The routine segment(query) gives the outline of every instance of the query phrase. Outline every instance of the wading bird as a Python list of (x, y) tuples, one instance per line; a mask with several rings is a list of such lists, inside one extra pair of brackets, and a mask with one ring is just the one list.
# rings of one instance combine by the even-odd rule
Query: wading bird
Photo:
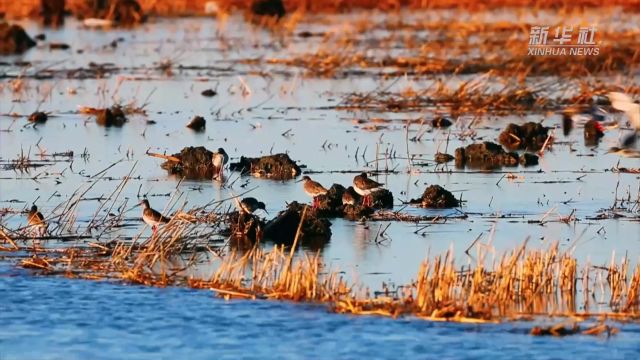
[(377, 182), (368, 178), (367, 174), (364, 172), (357, 176), (353, 178), (353, 185), (354, 189), (359, 195), (363, 196), (363, 206), (373, 206), (373, 200), (371, 194), (378, 191), (383, 189), (383, 184)]
[(34, 203), (31, 208), (28, 214), (28, 224), (35, 232), (39, 236), (45, 236), (48, 226), (44, 219), (44, 217), (41, 212), (39, 212), (37, 207)]
[(258, 210), (262, 210), (268, 213), (266, 210), (265, 203), (258, 200), (252, 197), (247, 197), (239, 201), (239, 206), (240, 210), (246, 214), (251, 214)]
[(303, 187), (306, 194), (312, 197), (313, 201), (313, 207), (314, 209), (318, 207), (318, 202), (317, 197), (321, 195), (325, 195), (328, 191), (327, 189), (323, 187), (319, 182), (314, 181), (308, 176), (304, 176), (300, 181), (304, 182)]
[(219, 148), (212, 156), (212, 162), (214, 173), (214, 178), (221, 179), (223, 174), (223, 170), (229, 159), (228, 155), (223, 148)]
[(151, 208), (147, 199), (143, 199), (140, 203), (143, 207), (143, 212), (142, 217), (144, 222), (148, 225), (152, 227), (153, 234), (155, 235), (158, 225), (167, 223), (171, 220), (157, 211)]
[(593, 106), (588, 111), (579, 113), (575, 108), (567, 108), (563, 113), (563, 118), (562, 123), (564, 136), (569, 136), (575, 125), (580, 124), (584, 125), (585, 131), (584, 136), (586, 140), (596, 140), (600, 138), (604, 135), (604, 127), (602, 124), (607, 118), (607, 114), (601, 107)]
[(616, 92), (610, 92), (608, 95), (610, 101), (613, 108), (624, 112), (627, 116), (633, 129), (633, 133), (625, 136), (621, 142), (621, 146), (616, 148), (612, 148), (609, 152), (618, 154), (629, 157), (624, 154), (629, 152), (619, 151), (625, 149), (632, 150), (631, 147), (636, 143), (638, 135), (640, 131), (640, 104), (634, 102), (632, 98), (627, 94)]

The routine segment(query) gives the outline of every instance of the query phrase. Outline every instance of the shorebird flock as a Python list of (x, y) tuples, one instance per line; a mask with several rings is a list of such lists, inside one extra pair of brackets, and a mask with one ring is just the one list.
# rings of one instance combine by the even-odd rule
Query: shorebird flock
[[(631, 158), (640, 158), (640, 151), (634, 148), (640, 133), (640, 104), (634, 102), (629, 95), (618, 92), (610, 92), (608, 95), (612, 108), (624, 112), (628, 118), (631, 126), (631, 133), (622, 136), (619, 146), (611, 147), (607, 153), (614, 153), (620, 156)], [(344, 191), (342, 198), (343, 205), (356, 205), (358, 196), (362, 199), (361, 205), (367, 207), (373, 206), (372, 194), (383, 189), (383, 185), (369, 178), (367, 173), (363, 172), (353, 178), (353, 184)], [(595, 130), (604, 133), (604, 124), (610, 116), (602, 108), (594, 106), (588, 112), (580, 114), (570, 114), (565, 112), (563, 119), (563, 125), (566, 135), (572, 129), (575, 123), (595, 122)], [(151, 208), (148, 200), (144, 199), (138, 204), (143, 206), (142, 218), (145, 223), (151, 227), (154, 235), (158, 226), (169, 222), (170, 218)], [(298, 182), (303, 182), (303, 188), (305, 193), (312, 198), (312, 208), (319, 208), (319, 197), (327, 194), (328, 190), (318, 182), (305, 175)], [(28, 226), (39, 236), (43, 236), (47, 233), (48, 225), (43, 215), (34, 204), (28, 213)], [(230, 158), (223, 148), (219, 148), (212, 156), (212, 163), (214, 180), (222, 179), (224, 168)], [(251, 214), (259, 210), (267, 211), (264, 203), (252, 197), (247, 197), (235, 201), (240, 213)], [(613, 127), (620, 127), (617, 121), (613, 121)]]

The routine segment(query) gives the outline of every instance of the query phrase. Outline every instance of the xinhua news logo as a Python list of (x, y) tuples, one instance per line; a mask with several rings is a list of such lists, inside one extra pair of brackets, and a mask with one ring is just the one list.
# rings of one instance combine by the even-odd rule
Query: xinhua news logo
[(557, 26), (553, 33), (554, 37), (548, 42), (550, 26), (532, 26), (530, 30), (528, 53), (531, 56), (564, 56), (568, 55), (577, 56), (595, 56), (599, 55), (599, 47), (595, 40), (596, 31), (598, 31), (594, 25), (586, 27), (577, 27), (577, 36), (574, 36), (574, 26)]

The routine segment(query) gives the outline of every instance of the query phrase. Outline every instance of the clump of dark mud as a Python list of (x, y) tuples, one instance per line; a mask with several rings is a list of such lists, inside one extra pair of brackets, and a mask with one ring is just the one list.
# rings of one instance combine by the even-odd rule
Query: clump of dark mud
[(282, 0), (254, 0), (251, 4), (250, 10), (252, 15), (261, 17), (264, 16), (281, 18), (286, 15), (286, 11)]
[(328, 190), (326, 194), (318, 196), (317, 199), (318, 204), (316, 209), (316, 213), (320, 216), (329, 217), (339, 217), (343, 215), (343, 206), (342, 197), (346, 189), (342, 185), (338, 184), (333, 184)]
[(211, 89), (207, 89), (201, 92), (201, 94), (202, 96), (207, 97), (213, 97), (217, 95), (217, 92), (215, 90)]
[[(282, 211), (273, 219), (268, 222), (264, 228), (264, 238), (279, 244), (291, 245), (294, 241), (301, 218), (303, 210), (305, 205), (298, 203), (294, 201), (288, 205), (286, 209)], [(319, 217), (316, 211), (308, 206), (301, 229), (301, 234), (299, 240), (300, 245), (312, 248), (322, 248), (324, 244), (330, 240), (331, 234), (331, 223), (325, 218)]]
[(127, 118), (122, 108), (117, 105), (115, 105), (110, 108), (99, 109), (96, 115), (96, 123), (101, 126), (110, 127), (112, 126), (117, 127), (121, 127), (126, 121), (127, 123)]
[(168, 171), (172, 174), (179, 174), (188, 178), (211, 178), (214, 174), (214, 170), (212, 160), (213, 153), (204, 147), (200, 146), (201, 147), (186, 147), (182, 149), (180, 153), (173, 154), (172, 157), (180, 161), (168, 160), (161, 165), (162, 168)]
[(507, 127), (499, 136), (499, 142), (510, 150), (518, 150), (520, 149), (532, 151), (537, 151), (541, 149), (547, 140), (549, 128), (543, 126), (539, 123), (532, 122), (528, 122), (522, 125), (519, 125), (511, 123)]
[(254, 243), (261, 240), (263, 235), (263, 230), (266, 224), (257, 216), (252, 214), (248, 214), (244, 212), (235, 211), (228, 214), (225, 220), (229, 228), (230, 234), (233, 238), (246, 240), (250, 243)]
[(232, 171), (238, 171), (244, 174), (250, 174), (254, 176), (280, 180), (291, 179), (297, 176), (302, 172), (300, 168), (287, 154), (281, 153), (257, 158), (241, 157), (239, 162), (229, 164)]
[(388, 209), (393, 207), (393, 196), (392, 192), (386, 189), (381, 189), (376, 191), (371, 194), (372, 202), (372, 208), (379, 209), (384, 209), (382, 208)]
[(410, 204), (418, 205), (425, 208), (449, 208), (458, 207), (460, 203), (451, 192), (438, 185), (432, 185), (427, 187), (424, 192), (420, 198), (410, 200)]
[(147, 18), (138, 2), (134, 0), (80, 0), (71, 2), (70, 8), (74, 15), (81, 19), (88, 18), (98, 18), (111, 21), (114, 25), (123, 26), (131, 26), (145, 22)]
[(520, 156), (519, 161), (520, 165), (525, 166), (531, 166), (538, 165), (539, 161), (539, 157), (536, 155), (528, 153), (524, 153)]
[(27, 34), (23, 28), (17, 25), (9, 25), (8, 23), (0, 22), (0, 54), (18, 54), (22, 53), (30, 48), (35, 46), (36, 42)]
[(42, 124), (48, 120), (48, 114), (44, 112), (36, 111), (29, 116), (28, 121), (31, 122), (38, 124)]
[(455, 163), (457, 167), (461, 167), (468, 166), (474, 168), (490, 169), (505, 166), (517, 166), (519, 159), (518, 154), (514, 152), (505, 152), (501, 145), (490, 142), (485, 142), (468, 145), (466, 148), (462, 147), (455, 150)]
[(65, 8), (65, 0), (40, 0), (40, 15), (42, 22), (43, 26), (49, 26), (58, 27), (64, 24)]
[(185, 126), (195, 131), (202, 131), (205, 129), (206, 125), (206, 120), (201, 116), (196, 116)]
[(438, 116), (431, 120), (432, 127), (437, 128), (445, 128), (449, 127), (453, 124), (452, 120), (446, 117), (444, 117)]

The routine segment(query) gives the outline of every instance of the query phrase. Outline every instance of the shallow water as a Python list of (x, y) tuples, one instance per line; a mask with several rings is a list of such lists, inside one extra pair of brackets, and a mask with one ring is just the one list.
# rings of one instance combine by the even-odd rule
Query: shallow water
[[(139, 193), (151, 196), (151, 206), (162, 209), (179, 182), (159, 167), (162, 160), (145, 156), (144, 152), (175, 153), (185, 146), (224, 147), (233, 159), (286, 151), (308, 170), (323, 172), (312, 177), (326, 186), (333, 183), (350, 184), (353, 175), (334, 171), (375, 169), (375, 153), (394, 153), (399, 159), (406, 156), (407, 142), (402, 120), (421, 116), (414, 113), (372, 113), (334, 109), (342, 97), (352, 92), (368, 92), (391, 85), (396, 90), (410, 86), (419, 90), (433, 82), (427, 79), (378, 80), (366, 76), (356, 79), (324, 79), (272, 74), (270, 78), (245, 72), (262, 68), (228, 61), (263, 56), (285, 57), (291, 46), (274, 45), (267, 31), (244, 27), (237, 17), (226, 23), (233, 47), (228, 52), (214, 51), (222, 42), (216, 35), (215, 19), (183, 19), (161, 20), (135, 31), (79, 31), (73, 21), (61, 30), (47, 31), (48, 41), (70, 42), (74, 50), (83, 49), (83, 54), (37, 48), (18, 59), (32, 62), (36, 69), (66, 70), (87, 67), (90, 62), (113, 63), (119, 68), (108, 73), (106, 79), (25, 79), (25, 92), (14, 94), (5, 87), (0, 105), (0, 113), (29, 114), (36, 109), (53, 112), (50, 121), (35, 128), (24, 128), (25, 120), (0, 117), (0, 128), (13, 130), (0, 133), (0, 159), (13, 159), (22, 152), (38, 153), (37, 142), (48, 154), (72, 150), (76, 154), (72, 163), (63, 162), (26, 173), (2, 170), (2, 205), (20, 209), (35, 200), (45, 213), (67, 198), (80, 184), (87, 185), (86, 175), (94, 175), (117, 160), (124, 160), (107, 173), (118, 180), (136, 166), (132, 178), (123, 194), (133, 206)], [(469, 214), (469, 219), (430, 224), (392, 223), (386, 233), (391, 240), (381, 247), (373, 242), (383, 223), (360, 224), (338, 219), (333, 221), (333, 236), (322, 252), (327, 261), (375, 286), (382, 280), (408, 282), (427, 253), (438, 254), (452, 248), (459, 255), (482, 233), (486, 235), (496, 226), (491, 244), (498, 252), (512, 248), (529, 236), (533, 246), (547, 246), (555, 240), (567, 247), (577, 241), (576, 256), (598, 262), (608, 261), (614, 250), (619, 254), (639, 248), (638, 216), (614, 220), (590, 221), (584, 219), (612, 206), (618, 184), (618, 197), (638, 197), (638, 175), (608, 172), (620, 159), (604, 152), (618, 140), (618, 130), (610, 131), (597, 148), (584, 146), (579, 128), (567, 139), (558, 132), (558, 144), (541, 159), (540, 166), (511, 168), (491, 173), (456, 169), (452, 166), (435, 168), (431, 160), (436, 150), (453, 153), (454, 149), (472, 142), (451, 136), (447, 145), (448, 130), (429, 131), (421, 142), (408, 142), (408, 152), (430, 163), (409, 173), (406, 159), (379, 160), (379, 169), (396, 169), (397, 173), (378, 177), (394, 194), (396, 199), (405, 201), (419, 196), (428, 184), (438, 183), (466, 201), (461, 210)], [(183, 181), (178, 187), (190, 205), (199, 205), (256, 187), (250, 194), (266, 202), (270, 215), (278, 212), (289, 200), (309, 201), (299, 184), (244, 177), (229, 190), (212, 181)], [(78, 113), (78, 106), (105, 106), (115, 101), (145, 103), (148, 116), (133, 116), (123, 128), (102, 128), (91, 117)], [(507, 122), (543, 121), (548, 126), (559, 126), (559, 115), (532, 114), (525, 117), (487, 117), (476, 126), (476, 140), (494, 140)], [(393, 120), (381, 131), (369, 132), (353, 124), (351, 120), (371, 117)], [(461, 214), (456, 210), (426, 210), (396, 205), (396, 210), (414, 214), (450, 216)], [(195, 133), (184, 126), (197, 113), (209, 120), (205, 133)], [(551, 222), (543, 226), (527, 224), (527, 220), (555, 220), (574, 211), (580, 221), (574, 224)], [(171, 58), (181, 67), (171, 77), (153, 68), (160, 60)], [(86, 194), (88, 198), (108, 195), (119, 181), (105, 181)], [(97, 202), (85, 202), (79, 207), (78, 220), (88, 220), (94, 213)], [(201, 90), (215, 87), (220, 94), (210, 99), (200, 95)], [(26, 220), (19, 215), (4, 220), (16, 228)], [(622, 159), (620, 166), (638, 167), (638, 160)], [(102, 47), (117, 38), (124, 38), (115, 49)], [(508, 171), (521, 177), (515, 180), (501, 179)], [(250, 95), (242, 95), (242, 82), (250, 88)], [(37, 25), (26, 23), (31, 33), (38, 33)], [(416, 123), (409, 130), (410, 137), (420, 130)], [(449, 130), (453, 136), (462, 131), (460, 125)], [(427, 224), (421, 237), (413, 233)], [(296, 74), (296, 68), (276, 67)], [(78, 157), (86, 148), (89, 158)], [(310, 23), (308, 27), (318, 30), (318, 24)], [(19, 70), (5, 66), (6, 73)], [(129, 216), (138, 217), (137, 208)], [(238, 31), (249, 33), (244, 39)], [(227, 173), (233, 181), (238, 175)], [(42, 176), (33, 182), (34, 173)], [(158, 122), (148, 126), (146, 120)], [(63, 176), (47, 175), (64, 172)], [(230, 66), (230, 71), (218, 70)]]
[[(309, 202), (300, 184), (243, 177), (227, 189), (210, 180), (180, 182), (160, 168), (161, 160), (144, 155), (146, 151), (173, 154), (185, 146), (225, 147), (233, 162), (240, 157), (285, 152), (315, 174), (311, 177), (328, 187), (331, 183), (350, 184), (354, 175), (343, 170), (375, 170), (376, 148), (398, 156), (377, 162), (378, 169), (396, 169), (396, 173), (377, 177), (397, 198), (395, 210), (418, 215), (456, 216), (465, 211), (469, 218), (417, 224), (393, 222), (385, 233), (390, 240), (379, 246), (374, 239), (387, 222), (356, 222), (332, 219), (332, 238), (321, 250), (325, 263), (377, 290), (383, 281), (401, 284), (411, 281), (424, 257), (452, 250), (461, 263), (476, 261), (463, 253), (482, 232), (481, 242), (497, 253), (517, 247), (528, 237), (530, 247), (547, 247), (555, 241), (581, 261), (602, 264), (626, 254), (635, 264), (640, 244), (637, 214), (622, 211), (624, 219), (589, 220), (612, 206), (615, 198), (638, 197), (639, 175), (611, 173), (620, 158), (604, 152), (618, 141), (618, 130), (611, 130), (596, 148), (583, 145), (581, 128), (565, 139), (557, 128), (557, 145), (542, 158), (539, 166), (490, 172), (435, 167), (431, 160), (435, 151), (453, 151), (474, 141), (457, 138), (464, 126), (453, 127), (447, 144), (448, 131), (429, 131), (422, 142), (407, 142), (403, 120), (429, 116), (437, 109), (395, 113), (337, 110), (336, 106), (351, 92), (365, 93), (389, 87), (389, 91), (426, 88), (434, 82), (433, 78), (386, 80), (376, 75), (331, 79), (302, 76), (302, 68), (248, 63), (237, 60), (286, 57), (291, 53), (311, 51), (319, 45), (319, 39), (278, 41), (268, 31), (247, 27), (240, 18), (231, 17), (221, 38), (216, 35), (219, 24), (213, 19), (161, 19), (135, 30), (87, 31), (71, 20), (62, 30), (47, 30), (47, 41), (71, 43), (72, 51), (50, 51), (43, 46), (20, 56), (3, 58), (0, 72), (10, 76), (49, 68), (52, 78), (24, 78), (22, 92), (11, 92), (8, 77), (1, 80), (0, 115), (0, 160), (7, 161), (24, 152), (37, 160), (38, 146), (48, 153), (74, 151), (73, 163), (64, 160), (26, 173), (0, 169), (0, 206), (22, 211), (35, 201), (46, 216), (80, 186), (89, 186), (89, 177), (121, 159), (107, 174), (115, 180), (102, 179), (85, 198), (108, 196), (135, 165), (132, 177), (122, 195), (131, 207), (138, 202), (137, 195), (147, 194), (153, 207), (163, 209), (177, 188), (191, 207), (256, 188), (249, 194), (264, 201), (271, 216), (293, 200)], [(0, 289), (8, 312), (1, 311), (0, 358), (42, 357), (42, 349), (52, 349), (51, 357), (170, 357), (209, 358), (215, 355), (269, 357), (274, 349), (293, 358), (425, 356), (437, 350), (444, 358), (471, 357), (513, 358), (527, 352), (534, 358), (565, 358), (576, 347), (588, 357), (627, 358), (637, 353), (638, 328), (632, 326), (610, 341), (579, 337), (567, 340), (537, 339), (522, 335), (528, 325), (516, 324), (481, 327), (425, 323), (420, 321), (336, 316), (314, 306), (244, 301), (227, 303), (203, 291), (146, 288), (25, 276), (25, 272), (4, 271)], [(134, 116), (121, 128), (102, 128), (91, 117), (78, 113), (78, 106), (106, 107), (115, 101), (145, 104), (146, 116)], [(432, 210), (404, 207), (399, 203), (420, 196), (427, 185), (438, 183), (466, 201), (460, 209)], [(485, 117), (475, 126), (477, 140), (496, 140), (500, 129), (510, 122), (539, 121), (556, 128), (561, 118), (554, 114), (530, 114), (525, 117)], [(299, 24), (298, 30), (339, 32), (347, 18), (333, 22), (313, 21)], [(6, 116), (11, 113), (27, 115), (37, 109), (53, 113), (47, 124), (25, 127), (26, 119)], [(86, 69), (91, 62), (109, 65), (103, 78), (67, 76), (71, 69)], [(136, 225), (99, 240), (106, 241), (141, 231), (139, 208), (126, 213)], [(382, 131), (365, 131), (351, 120), (373, 118), (389, 119)], [(83, 201), (78, 209), (78, 223), (85, 223), (94, 215), (97, 201)], [(207, 118), (206, 132), (196, 134), (184, 126), (196, 114)], [(27, 222), (22, 214), (4, 214), (3, 224), (16, 229)], [(430, 163), (408, 170), (407, 151)], [(171, 59), (175, 65), (171, 77), (156, 68), (159, 62)], [(566, 224), (557, 220), (574, 211), (579, 221)], [(201, 90), (215, 88), (219, 94), (211, 99), (200, 95)], [(33, 67), (25, 70), (11, 64), (15, 61), (32, 61)], [(619, 166), (639, 167), (639, 160), (622, 159)], [(42, 31), (34, 23), (23, 23), (32, 35)], [(466, 78), (451, 76), (448, 80), (455, 85)], [(508, 171), (520, 177), (514, 180), (502, 178)], [(410, 126), (409, 137), (418, 133), (418, 124)], [(528, 221), (542, 219), (549, 221), (542, 226)], [(108, 44), (122, 37), (115, 49)], [(226, 173), (231, 182), (239, 175)]]
[(332, 314), (321, 306), (301, 305), (284, 302), (249, 301), (226, 301), (213, 297), (211, 292), (174, 288), (163, 289), (46, 277), (31, 277), (19, 271), (0, 266), (0, 296), (3, 300), (3, 309), (0, 313), (0, 357), (5, 360), (48, 359), (160, 359), (179, 358), (200, 359), (223, 358), (357, 359), (361, 358), (394, 359), (399, 357), (430, 358), (432, 354), (438, 354), (438, 358), (558, 359), (573, 355), (586, 359), (634, 359), (639, 355), (640, 326), (623, 324), (621, 333), (609, 339), (578, 336), (567, 338), (532, 337), (526, 334), (532, 323), (522, 323), (480, 326), (456, 324), (434, 323), (408, 318), (396, 320), (376, 317), (355, 317)]

